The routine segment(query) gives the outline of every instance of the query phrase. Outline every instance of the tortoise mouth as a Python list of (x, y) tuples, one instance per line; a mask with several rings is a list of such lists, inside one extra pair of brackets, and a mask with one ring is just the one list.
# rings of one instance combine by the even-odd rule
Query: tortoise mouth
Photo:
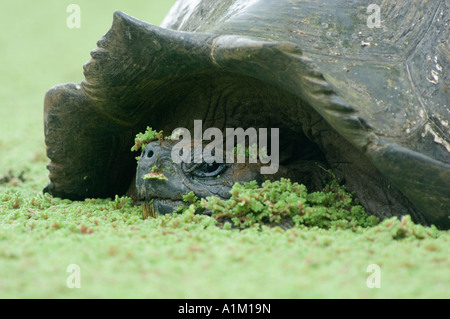
[(181, 200), (161, 199), (158, 198), (153, 200), (153, 204), (155, 208), (156, 213), (161, 214), (169, 214), (185, 203)]
[(164, 215), (173, 213), (176, 209), (185, 203), (181, 200), (177, 200), (157, 198), (153, 198), (152, 200), (146, 201), (142, 204), (143, 214), (145, 218), (151, 217), (155, 217), (158, 215)]

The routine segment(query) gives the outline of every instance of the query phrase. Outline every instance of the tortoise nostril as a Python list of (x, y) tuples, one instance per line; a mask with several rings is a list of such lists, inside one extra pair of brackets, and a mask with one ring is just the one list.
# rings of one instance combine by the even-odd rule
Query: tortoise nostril
[(154, 153), (151, 149), (147, 154), (147, 158), (149, 158), (153, 157)]

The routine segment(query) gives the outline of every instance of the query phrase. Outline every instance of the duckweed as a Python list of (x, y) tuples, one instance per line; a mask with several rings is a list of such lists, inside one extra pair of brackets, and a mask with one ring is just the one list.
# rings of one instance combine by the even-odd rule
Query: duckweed
[(154, 130), (150, 127), (148, 126), (145, 132), (138, 133), (135, 138), (135, 144), (132, 146), (131, 151), (143, 151), (145, 148), (150, 142), (163, 139), (163, 131), (159, 131), (159, 132)]
[(209, 197), (200, 200), (192, 193), (185, 196), (184, 200), (195, 206), (198, 211), (210, 211), (219, 224), (229, 223), (232, 227), (236, 227), (241, 229), (249, 227), (259, 227), (263, 225), (279, 226), (283, 228), (298, 227), (315, 227), (327, 229), (355, 229), (359, 227), (373, 227), (379, 223), (379, 218), (367, 215), (363, 207), (357, 204), (351, 194), (347, 192), (344, 186), (340, 186), (336, 181), (331, 182), (322, 192), (313, 192), (309, 193), (304, 185), (292, 182), (288, 179), (282, 179), (274, 182), (266, 181), (260, 186), (255, 182), (234, 185), (230, 192), (232, 198), (225, 200), (215, 197)]

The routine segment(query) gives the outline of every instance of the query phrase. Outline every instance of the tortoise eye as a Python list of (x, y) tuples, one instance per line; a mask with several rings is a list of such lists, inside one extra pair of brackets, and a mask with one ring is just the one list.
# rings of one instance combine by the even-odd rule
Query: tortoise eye
[(142, 158), (146, 157), (148, 158), (152, 158), (154, 154), (154, 151), (153, 150), (149, 150), (148, 153), (144, 150), (141, 155)]
[(193, 175), (199, 177), (213, 177), (217, 176), (223, 172), (226, 168), (226, 165), (222, 163), (218, 163), (215, 162), (211, 163), (203, 163), (200, 165), (194, 170), (192, 172)]
[(220, 164), (216, 163), (207, 163), (206, 165), (205, 163), (205, 168), (204, 168), (207, 173), (213, 173), (220, 168)]

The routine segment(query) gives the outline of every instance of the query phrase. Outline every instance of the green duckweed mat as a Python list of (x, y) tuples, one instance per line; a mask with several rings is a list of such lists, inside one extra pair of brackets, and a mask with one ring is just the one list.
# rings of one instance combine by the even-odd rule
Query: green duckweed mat
[[(264, 225), (259, 219), (247, 219), (248, 211), (235, 209), (227, 204), (212, 201), (203, 205), (222, 210), (222, 215), (215, 218), (196, 214), (194, 205), (179, 214), (143, 220), (140, 207), (134, 207), (128, 198), (96, 199), (74, 202), (43, 195), (41, 191), (48, 181), (47, 162), (43, 133), (43, 98), (47, 89), (56, 84), (82, 81), (82, 68), (96, 42), (109, 28), (114, 10), (120, 10), (157, 25), (174, 1), (141, 1), (136, 4), (123, 1), (78, 1), (81, 11), (81, 29), (69, 29), (66, 24), (68, 3), (46, 0), (38, 2), (22, 1), (4, 1), (1, 5), (1, 28), (8, 31), (0, 34), (1, 57), (0, 118), (0, 298), (450, 298), (450, 232), (413, 224), (408, 217), (375, 222), (369, 218), (332, 223), (316, 222), (310, 215), (295, 219), (293, 228), (285, 230), (281, 227)], [(358, 207), (348, 211), (361, 217)], [(228, 221), (221, 223), (220, 217), (229, 217)]]

